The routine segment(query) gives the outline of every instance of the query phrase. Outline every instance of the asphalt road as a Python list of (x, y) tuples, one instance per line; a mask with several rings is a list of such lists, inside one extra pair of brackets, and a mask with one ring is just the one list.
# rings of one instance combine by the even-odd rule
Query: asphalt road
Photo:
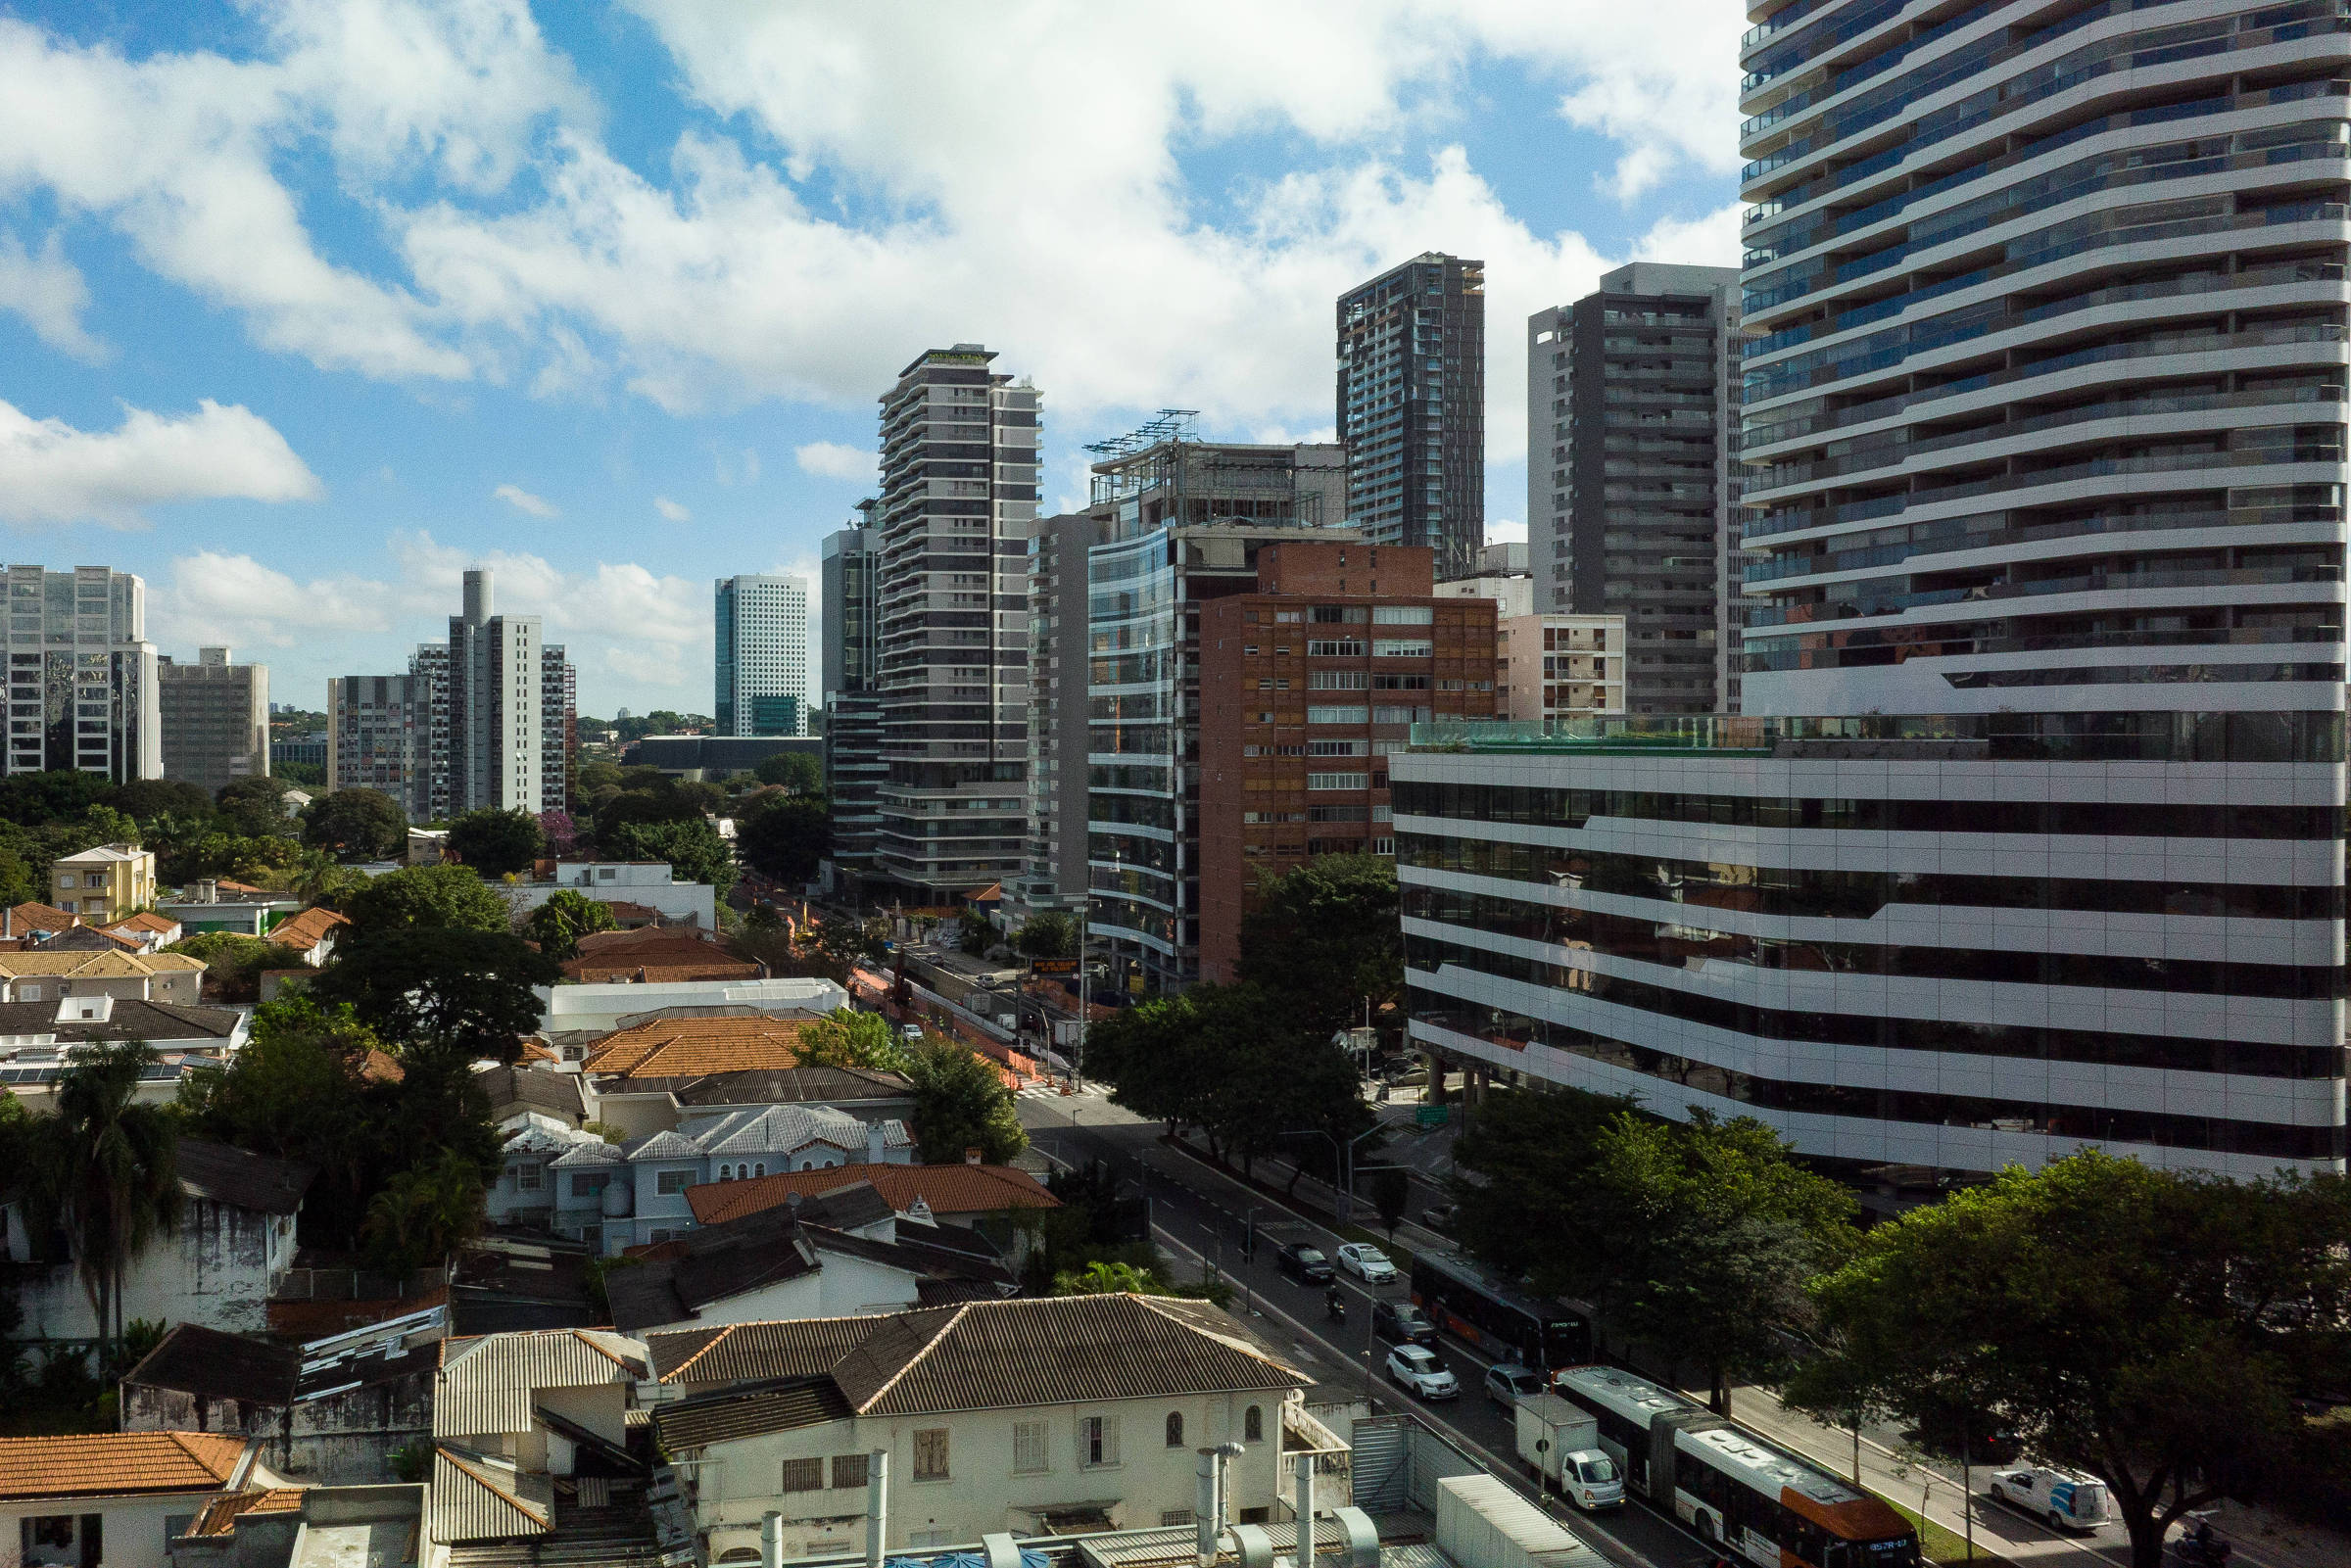
[[(1146, 1170), (1155, 1238), (1183, 1263), (1214, 1263), (1237, 1290), (1231, 1308), (1276, 1346), (1285, 1346), (1329, 1398), (1370, 1397), (1386, 1407), (1410, 1409), (1497, 1473), (1522, 1480), (1511, 1419), (1486, 1400), (1481, 1389), (1486, 1360), (1448, 1337), (1437, 1351), (1463, 1387), (1458, 1400), (1434, 1402), (1416, 1401), (1379, 1378), (1369, 1326), (1372, 1300), (1409, 1298), (1404, 1279), (1375, 1289), (1345, 1273), (1337, 1276), (1348, 1305), (1344, 1328), (1325, 1321), (1321, 1285), (1301, 1286), (1284, 1280), (1272, 1263), (1273, 1245), (1261, 1240), (1255, 1263), (1242, 1259), (1241, 1241), (1253, 1202), (1260, 1220), (1293, 1221), (1286, 1212), (1271, 1211), (1251, 1191), (1189, 1159), (1159, 1146), (1157, 1124), (1132, 1121), (1092, 1096), (1020, 1101), (1022, 1119), (1039, 1145), (1064, 1160), (1109, 1159), (1114, 1164)], [(1701, 1568), (1712, 1559), (1698, 1538), (1641, 1503), (1590, 1516), (1549, 1497), (1546, 1508), (1611, 1561), (1634, 1568)]]

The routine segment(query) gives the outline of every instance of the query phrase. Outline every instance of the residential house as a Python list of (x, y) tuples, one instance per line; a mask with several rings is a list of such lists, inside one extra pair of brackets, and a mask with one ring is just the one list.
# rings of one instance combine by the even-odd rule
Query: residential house
[(775, 1174), (689, 1188), (686, 1201), (696, 1224), (711, 1225), (793, 1202), (828, 1196), (845, 1186), (869, 1182), (896, 1213), (919, 1223), (933, 1222), (975, 1230), (1007, 1255), (1017, 1267), (1027, 1261), (1035, 1211), (1060, 1207), (1060, 1201), (1028, 1171), (1010, 1165), (888, 1164), (866, 1163), (823, 1170)]
[(605, 1282), (615, 1328), (633, 1334), (694, 1325), (839, 1316), (902, 1310), (959, 1301), (1009, 1297), (1019, 1283), (999, 1252), (974, 1230), (902, 1220), (870, 1184), (858, 1184), (801, 1204), (778, 1207), (633, 1252), (638, 1265), (608, 1271)]
[(244, 1487), (256, 1461), (255, 1447), (240, 1437), (183, 1432), (130, 1432), (0, 1439), (0, 1568), (166, 1568), (169, 1538), (186, 1533), (212, 1494)]
[(53, 862), (51, 869), (52, 903), (58, 908), (79, 915), (88, 924), (116, 921), (156, 902), (156, 855), (134, 843), (114, 843), (96, 846)]
[(781, 1510), (784, 1558), (853, 1552), (861, 1546), (870, 1456), (888, 1454), (886, 1550), (920, 1550), (1008, 1531), (1020, 1536), (1190, 1521), (1200, 1449), (1230, 1442), (1243, 1445), (1226, 1473), (1236, 1518), (1267, 1519), (1282, 1487), (1281, 1413), (1311, 1380), (1254, 1348), (1234, 1321), (1208, 1303), (1129, 1294), (969, 1303), (883, 1316), (762, 1323), (650, 1334), (647, 1342), (663, 1394), (651, 1416), (657, 1440), (689, 1475), (696, 1524), (712, 1563), (758, 1546), (762, 1515)]
[(636, 1084), (700, 1077), (714, 1073), (793, 1068), (799, 1063), (799, 1032), (822, 1014), (811, 1012), (772, 1013), (731, 1006), (722, 1012), (670, 1009), (631, 1022), (629, 1026), (600, 1033), (558, 1037), (554, 1047), (564, 1062), (578, 1064), (585, 1092), (594, 1104), (606, 1094), (637, 1093)]
[(332, 954), (341, 928), (351, 926), (349, 918), (336, 911), (319, 906), (313, 906), (272, 927), (268, 934), (270, 941), (299, 953), (304, 966), (313, 969), (322, 967)]
[(543, 1011), (540, 1033), (552, 1040), (585, 1031), (607, 1032), (667, 1010), (744, 1008), (758, 1012), (822, 1014), (847, 1004), (847, 993), (833, 981), (817, 977), (794, 976), (748, 980), (722, 980), (644, 983), (582, 983), (539, 988)]
[(637, 983), (758, 980), (768, 976), (766, 965), (738, 957), (720, 945), (714, 937), (696, 930), (655, 926), (593, 933), (579, 939), (579, 955), (562, 963), (566, 979), (596, 983)]
[(872, 1069), (821, 1067), (781, 1067), (667, 1076), (645, 1075), (566, 1076), (587, 1092), (594, 1118), (621, 1128), (628, 1136), (641, 1136), (675, 1127), (696, 1117), (782, 1104), (829, 1106), (869, 1122), (908, 1118), (913, 1109), (912, 1087), (902, 1074)]
[(434, 1394), (434, 1458), (420, 1561), (424, 1568), (446, 1568), (456, 1553), (475, 1562), (489, 1546), (511, 1547), (527, 1562), (547, 1553), (559, 1561), (650, 1565), (660, 1559), (648, 1532), (629, 1517), (625, 1503), (633, 1496), (642, 1507), (648, 1466), (628, 1448), (628, 1419), (640, 1381), (650, 1376), (644, 1344), (602, 1330), (565, 1329), (445, 1340)]
[(142, 953), (155, 953), (182, 939), (184, 929), (178, 921), (152, 910), (142, 910), (99, 927), (105, 932), (128, 943)]
[(489, 1099), (493, 1122), (501, 1122), (517, 1114), (532, 1113), (551, 1117), (569, 1127), (576, 1127), (590, 1118), (583, 1097), (580, 1076), (543, 1067), (518, 1066), (478, 1069), (474, 1080)]
[[(184, 1136), (177, 1143), (176, 1164), (183, 1205), (175, 1231), (156, 1239), (132, 1259), (124, 1275), (121, 1318), (176, 1323), (191, 1322), (232, 1333), (258, 1333), (266, 1330), (265, 1304), (294, 1265), (296, 1215), (316, 1170), (309, 1165)], [(0, 1201), (6, 1219), (6, 1247), (0, 1268), (17, 1286), (22, 1340), (87, 1344), (98, 1337), (95, 1313), (59, 1238), (29, 1235), (24, 1200), (11, 1194)]]
[(264, 1463), (280, 1476), (312, 1484), (356, 1484), (391, 1481), (394, 1449), (430, 1436), (433, 1384), (449, 1314), (445, 1306), (295, 1347), (178, 1322), (120, 1382), (120, 1418), (124, 1431), (193, 1431), (235, 1435), (258, 1444)]
[(532, 879), (501, 885), (519, 916), (536, 909), (558, 891), (572, 891), (597, 902), (625, 901), (652, 908), (665, 923), (696, 926), (704, 930), (715, 930), (714, 909), (715, 893), (710, 884), (677, 879), (669, 862), (540, 861)]
[(550, 1118), (532, 1118), (508, 1140), (504, 1169), (487, 1197), (493, 1221), (535, 1219), (542, 1212), (555, 1234), (580, 1240), (607, 1255), (681, 1235), (696, 1223), (685, 1196), (692, 1187), (756, 1177), (769, 1171), (836, 1169), (857, 1159), (876, 1165), (912, 1163), (916, 1156), (915, 1138), (902, 1120), (868, 1122), (826, 1106), (786, 1105), (720, 1113), (618, 1145), (591, 1131), (558, 1128)]
[(525, 1330), (597, 1326), (608, 1321), (609, 1310), (590, 1299), (589, 1254), (583, 1246), (543, 1235), (521, 1236), (503, 1231), (477, 1239), (456, 1258), (450, 1280), (450, 1324), (453, 1335), (469, 1336)]
[(206, 967), (200, 960), (177, 953), (137, 954), (110, 942), (106, 951), (51, 950), (51, 944), (25, 951), (0, 953), (0, 1002), (54, 1002), (62, 998), (90, 998), (103, 996), (189, 1005), (199, 1002), (201, 978)]
[(0, 914), (0, 938), (11, 938), (37, 943), (83, 923), (77, 914), (49, 905), (36, 902), (25, 902), (8, 908)]
[(188, 935), (216, 931), (260, 937), (268, 934), (277, 924), (301, 912), (306, 901), (292, 895), (217, 879), (195, 880), (176, 895), (167, 894), (156, 899), (157, 912), (179, 923)]
[(99, 1044), (135, 1040), (153, 1047), (159, 1059), (142, 1069), (134, 1096), (140, 1103), (161, 1104), (174, 1100), (180, 1080), (189, 1068), (222, 1063), (246, 1042), (251, 1016), (239, 1010), (120, 999), (102, 995), (55, 1001), (0, 1002), (0, 1086), (34, 1112), (48, 1111), (57, 1080), (78, 1052)]

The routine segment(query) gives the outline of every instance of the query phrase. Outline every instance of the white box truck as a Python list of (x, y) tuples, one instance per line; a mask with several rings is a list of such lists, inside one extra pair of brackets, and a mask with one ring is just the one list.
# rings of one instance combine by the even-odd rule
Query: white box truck
[(1546, 1393), (1518, 1399), (1514, 1411), (1517, 1455), (1544, 1490), (1556, 1492), (1586, 1511), (1619, 1507), (1624, 1501), (1623, 1477), (1613, 1461), (1600, 1448), (1596, 1418), (1559, 1396)]
[(1459, 1568), (1606, 1568), (1607, 1560), (1503, 1480), (1487, 1473), (1447, 1477), (1439, 1480), (1435, 1536), (1437, 1545)]

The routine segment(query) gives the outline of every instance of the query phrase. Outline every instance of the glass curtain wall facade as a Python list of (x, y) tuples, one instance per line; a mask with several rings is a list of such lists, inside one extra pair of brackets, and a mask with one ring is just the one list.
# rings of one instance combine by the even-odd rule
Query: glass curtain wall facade
[(988, 368), (996, 356), (976, 344), (922, 355), (881, 400), (882, 490), (875, 515), (881, 546), (877, 603), (884, 764), (875, 866), (925, 902), (939, 903), (1019, 873), (1026, 842), (1027, 550), (1036, 507), (1039, 393)]
[(1822, 3), (1757, 8), (1745, 51), (1744, 445), (1750, 617), (1743, 720), (1600, 723), (1548, 742), (1498, 735), (1396, 761), (1415, 1034), (1479, 1063), (1642, 1096), (1659, 1112), (1753, 1110), (1812, 1155), (1854, 1163), (1880, 1181), (2041, 1162), (2093, 1143), (2163, 1164), (2257, 1175), (2285, 1164), (2340, 1169), (2344, 1146), (2344, 464), (2351, 43), (2330, 6)]
[(7, 633), (9, 723), (7, 773), (70, 770), (102, 773), (119, 782), (162, 776), (162, 751), (157, 653), (144, 637), (144, 580), (97, 566), (51, 572), (35, 564), (7, 567), (9, 617)]
[[(854, 526), (835, 532), (823, 541), (820, 584), (824, 643), (821, 662), (827, 792), (833, 808), (829, 884), (853, 892), (857, 879), (871, 873), (880, 822), (880, 787), (887, 769), (882, 760), (882, 710), (878, 688), (878, 624), (877, 597), (880, 532), (871, 526)], [(859, 504), (861, 517), (870, 520), (877, 503), (871, 499)]]

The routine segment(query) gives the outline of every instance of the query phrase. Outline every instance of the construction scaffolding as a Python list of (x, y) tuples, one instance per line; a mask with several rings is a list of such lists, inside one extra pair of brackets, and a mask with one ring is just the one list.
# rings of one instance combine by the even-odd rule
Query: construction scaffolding
[(1194, 433), (1198, 410), (1168, 408), (1130, 433), (1086, 447), (1103, 459), (1092, 464), (1091, 504), (1112, 510), (1135, 501), (1134, 526), (1152, 528), (1168, 524), (1194, 525), (1232, 521), (1310, 527), (1323, 526), (1323, 489), (1299, 483), (1304, 446), (1203, 443)]

